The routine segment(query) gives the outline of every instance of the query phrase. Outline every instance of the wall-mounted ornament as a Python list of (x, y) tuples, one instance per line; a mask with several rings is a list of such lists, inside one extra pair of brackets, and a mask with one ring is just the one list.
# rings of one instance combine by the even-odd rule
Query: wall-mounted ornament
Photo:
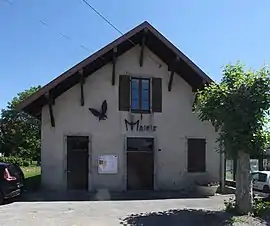
[(107, 114), (106, 116), (107, 110), (107, 102), (108, 101), (104, 100), (101, 106), (101, 110), (100, 111), (96, 109), (92, 108), (89, 108), (89, 111), (100, 120), (106, 120), (107, 118)]

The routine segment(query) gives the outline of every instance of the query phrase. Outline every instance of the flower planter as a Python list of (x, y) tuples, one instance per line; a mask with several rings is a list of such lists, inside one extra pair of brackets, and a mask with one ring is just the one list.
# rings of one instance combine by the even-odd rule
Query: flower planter
[(217, 191), (217, 190), (219, 186), (220, 185), (206, 186), (200, 185), (196, 185), (196, 190), (198, 194), (205, 196), (214, 196)]

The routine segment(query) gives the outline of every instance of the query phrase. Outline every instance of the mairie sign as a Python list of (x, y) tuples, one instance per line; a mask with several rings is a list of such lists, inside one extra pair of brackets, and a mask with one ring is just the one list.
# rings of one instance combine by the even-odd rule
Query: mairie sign
[(130, 131), (147, 132), (155, 132), (157, 128), (157, 126), (155, 125), (146, 125), (148, 124), (144, 125), (140, 124), (140, 120), (138, 120), (134, 122), (129, 122), (129, 121), (125, 119), (125, 123), (126, 131)]

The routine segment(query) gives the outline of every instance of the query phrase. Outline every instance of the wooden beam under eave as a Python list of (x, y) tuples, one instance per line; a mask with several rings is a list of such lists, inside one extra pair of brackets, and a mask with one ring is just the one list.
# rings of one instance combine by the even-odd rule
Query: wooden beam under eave
[(114, 87), (115, 84), (115, 80), (116, 74), (115, 70), (116, 72), (116, 58), (117, 48), (115, 48), (113, 49), (113, 53), (112, 68), (112, 84)]
[(81, 70), (79, 71), (80, 77), (80, 100), (81, 106), (84, 106), (84, 101), (85, 103), (84, 98), (84, 90), (85, 78), (83, 74), (83, 70)]
[(146, 38), (147, 30), (144, 30), (144, 33), (142, 38), (141, 47), (140, 55), (139, 64), (141, 68), (143, 66), (144, 58), (144, 53)]
[(198, 84), (193, 86), (192, 88), (192, 92), (196, 93), (201, 90), (204, 89), (204, 88), (206, 84), (206, 82), (205, 81), (201, 81), (199, 86)]
[(50, 93), (46, 93), (45, 96), (46, 97), (49, 109), (49, 112), (51, 124), (52, 127), (55, 127), (55, 121), (53, 111), (53, 106), (52, 108), (54, 101), (51, 94)]
[(173, 62), (171, 68), (170, 66), (171, 70), (170, 68), (171, 72), (168, 86), (168, 91), (171, 91), (172, 87), (173, 80), (176, 66), (177, 63), (179, 63), (179, 57), (177, 56)]
[(171, 91), (172, 87), (172, 84), (174, 76), (174, 70), (172, 70), (170, 75), (168, 87), (168, 91)]

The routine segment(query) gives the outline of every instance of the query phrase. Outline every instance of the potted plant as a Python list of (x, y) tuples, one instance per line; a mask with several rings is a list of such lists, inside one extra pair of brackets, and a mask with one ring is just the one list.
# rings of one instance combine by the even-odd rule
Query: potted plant
[(197, 182), (196, 180), (196, 191), (201, 195), (208, 196), (212, 196), (216, 194), (214, 193), (216, 193), (219, 186), (219, 182)]

